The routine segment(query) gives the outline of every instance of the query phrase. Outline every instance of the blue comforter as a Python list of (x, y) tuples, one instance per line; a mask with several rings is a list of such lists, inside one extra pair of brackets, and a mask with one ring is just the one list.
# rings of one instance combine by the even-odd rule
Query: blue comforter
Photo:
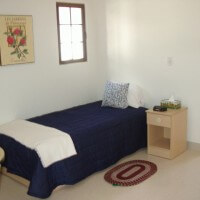
[(10, 137), (0, 134), (0, 145), (5, 151), (6, 155), (6, 159), (3, 165), (7, 167), (8, 171), (25, 178), (29, 180), (30, 184), (28, 194), (40, 198), (47, 198), (57, 186), (65, 184), (74, 184), (95, 172), (104, 169), (113, 164), (123, 157), (132, 153), (141, 148), (146, 146), (146, 119), (145, 108), (139, 108), (137, 109), (129, 107), (126, 109), (120, 109), (105, 107), (101, 107), (101, 101), (92, 103), (57, 112), (52, 113), (34, 118), (28, 120), (30, 121), (47, 126), (56, 128), (67, 133), (71, 136), (76, 148), (78, 155), (66, 159), (53, 164), (47, 168), (43, 168), (40, 160), (36, 152), (24, 146)]

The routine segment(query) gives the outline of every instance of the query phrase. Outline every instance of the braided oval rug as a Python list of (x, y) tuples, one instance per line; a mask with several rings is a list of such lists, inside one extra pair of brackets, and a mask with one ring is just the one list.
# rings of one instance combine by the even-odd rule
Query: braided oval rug
[(138, 184), (145, 180), (154, 174), (157, 170), (157, 166), (153, 163), (148, 161), (142, 160), (132, 160), (134, 161), (129, 161), (118, 165), (110, 170), (105, 174), (104, 179), (115, 186), (129, 186)]

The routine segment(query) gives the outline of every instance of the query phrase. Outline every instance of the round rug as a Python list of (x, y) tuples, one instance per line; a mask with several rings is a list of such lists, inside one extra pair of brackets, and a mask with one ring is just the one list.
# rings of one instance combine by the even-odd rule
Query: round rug
[(140, 160), (132, 160), (134, 161), (129, 161), (121, 164), (113, 168), (106, 173), (104, 177), (105, 180), (110, 183), (117, 186), (129, 186), (138, 184), (145, 180), (155, 173), (156, 173), (157, 169), (157, 166), (153, 163), (148, 161)]

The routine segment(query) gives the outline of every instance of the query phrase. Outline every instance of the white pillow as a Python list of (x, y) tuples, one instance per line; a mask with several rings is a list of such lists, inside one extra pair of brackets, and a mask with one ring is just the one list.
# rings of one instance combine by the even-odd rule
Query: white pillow
[(143, 107), (144, 105), (144, 98), (142, 90), (139, 86), (132, 84), (130, 84), (128, 92), (128, 96), (127, 97), (128, 101), (128, 105), (135, 108)]

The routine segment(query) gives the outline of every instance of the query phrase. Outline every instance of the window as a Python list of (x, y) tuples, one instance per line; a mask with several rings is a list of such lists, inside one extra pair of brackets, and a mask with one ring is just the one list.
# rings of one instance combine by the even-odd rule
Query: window
[(87, 61), (86, 42), (86, 37), (85, 16), (85, 9), (83, 4), (60, 3), (56, 3), (57, 11), (58, 36), (59, 48), (59, 58), (60, 64), (64, 64), (68, 63), (79, 62)]

